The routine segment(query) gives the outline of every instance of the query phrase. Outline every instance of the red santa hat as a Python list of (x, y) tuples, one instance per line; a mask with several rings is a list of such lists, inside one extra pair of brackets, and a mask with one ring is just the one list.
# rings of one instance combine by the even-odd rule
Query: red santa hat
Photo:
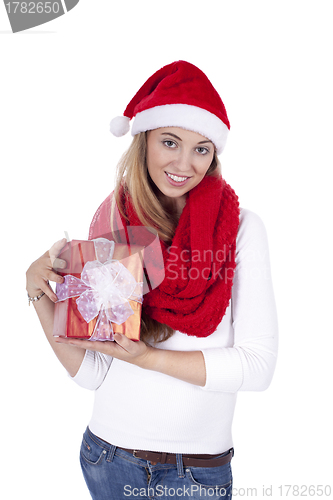
[(134, 117), (131, 133), (134, 137), (137, 133), (164, 127), (178, 127), (199, 133), (213, 142), (218, 154), (222, 152), (225, 146), (230, 126), (225, 107), (219, 95), (205, 74), (195, 66), (185, 61), (177, 61), (163, 67), (151, 76), (142, 86), (127, 106), (123, 116), (117, 117), (112, 120), (110, 126), (110, 130), (117, 138), (124, 135), (130, 130), (130, 120)]

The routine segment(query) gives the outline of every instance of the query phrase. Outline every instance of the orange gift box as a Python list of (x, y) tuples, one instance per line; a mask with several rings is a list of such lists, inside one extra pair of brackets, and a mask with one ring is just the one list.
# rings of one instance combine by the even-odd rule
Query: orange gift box
[[(56, 269), (59, 274), (65, 277), (65, 283), (57, 286), (56, 293), (59, 301), (55, 304), (53, 336), (60, 337), (95, 340), (113, 340), (113, 333), (118, 332), (124, 334), (132, 340), (139, 340), (140, 336), (143, 270), (143, 247), (115, 243), (104, 238), (89, 241), (81, 240), (73, 240), (65, 245), (58, 258), (66, 261), (66, 269)], [(121, 323), (123, 317), (127, 318)]]

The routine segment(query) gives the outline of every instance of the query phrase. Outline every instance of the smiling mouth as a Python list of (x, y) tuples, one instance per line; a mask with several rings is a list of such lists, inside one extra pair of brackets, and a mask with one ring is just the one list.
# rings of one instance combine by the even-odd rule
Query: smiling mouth
[(169, 177), (176, 182), (183, 182), (189, 178), (190, 177), (180, 177), (173, 174), (171, 174), (167, 172), (166, 173), (168, 177)]

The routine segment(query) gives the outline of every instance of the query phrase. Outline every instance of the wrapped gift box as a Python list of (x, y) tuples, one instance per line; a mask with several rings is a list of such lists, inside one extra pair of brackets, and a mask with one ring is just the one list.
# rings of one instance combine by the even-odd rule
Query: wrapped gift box
[(113, 333), (118, 332), (124, 334), (132, 340), (140, 340), (143, 269), (143, 248), (138, 246), (115, 243), (104, 238), (99, 238), (91, 241), (75, 240), (67, 243), (57, 258), (67, 261), (66, 269), (56, 269), (59, 274), (65, 277), (65, 282), (57, 286), (56, 293), (59, 300), (55, 305), (53, 336), (62, 337), (95, 340), (113, 340)]

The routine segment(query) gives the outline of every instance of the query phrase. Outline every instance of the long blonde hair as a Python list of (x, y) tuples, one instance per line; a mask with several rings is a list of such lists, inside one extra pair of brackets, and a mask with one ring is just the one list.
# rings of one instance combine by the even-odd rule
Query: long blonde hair
[[(117, 168), (117, 178), (114, 192), (118, 209), (124, 218), (128, 220), (122, 200), (120, 199), (121, 187), (130, 195), (132, 203), (139, 219), (144, 226), (154, 228), (157, 232), (160, 239), (168, 244), (171, 244), (177, 225), (178, 219), (176, 215), (167, 211), (162, 205), (158, 198), (156, 188), (149, 175), (146, 161), (147, 143), (147, 132), (142, 132), (134, 136), (132, 143), (119, 162)], [(167, 325), (162, 324), (151, 318), (142, 311), (140, 338), (145, 341), (161, 342), (172, 336), (174, 330)], [(221, 166), (215, 151), (212, 162), (206, 174), (207, 175), (218, 175), (221, 171)]]

